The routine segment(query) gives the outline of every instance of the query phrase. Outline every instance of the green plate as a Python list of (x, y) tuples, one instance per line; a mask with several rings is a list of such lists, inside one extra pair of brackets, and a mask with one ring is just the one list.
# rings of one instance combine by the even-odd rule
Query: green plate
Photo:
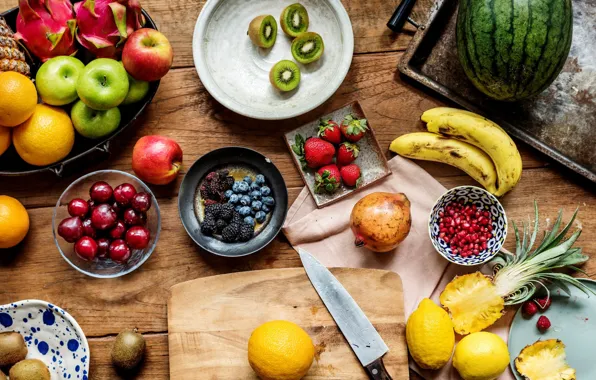
[[(588, 296), (578, 289), (571, 288), (571, 297), (558, 289), (551, 292), (552, 300), (551, 307), (544, 313), (539, 312), (530, 319), (523, 318), (520, 307), (514, 318), (511, 326), (508, 345), (511, 358), (511, 368), (517, 380), (523, 380), (515, 369), (514, 361), (524, 347), (539, 340), (560, 339), (566, 346), (567, 361), (571, 367), (576, 368), (577, 379), (596, 379), (596, 361), (594, 357), (593, 350), (596, 338), (596, 296)], [(543, 334), (536, 328), (536, 323), (540, 315), (546, 315), (551, 322), (551, 328)], [(596, 281), (581, 279), (587, 286), (596, 291)]]

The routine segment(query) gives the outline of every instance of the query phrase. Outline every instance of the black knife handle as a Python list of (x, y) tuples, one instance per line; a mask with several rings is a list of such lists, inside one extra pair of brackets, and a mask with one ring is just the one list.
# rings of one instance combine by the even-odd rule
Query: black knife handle
[(374, 361), (370, 364), (365, 367), (366, 371), (369, 376), (370, 380), (392, 380), (384, 365), (382, 357)]
[(402, 29), (416, 1), (417, 0), (403, 0), (396, 9), (394, 13), (391, 18), (387, 24), (387, 27), (393, 31), (393, 32), (397, 33), (401, 32)]

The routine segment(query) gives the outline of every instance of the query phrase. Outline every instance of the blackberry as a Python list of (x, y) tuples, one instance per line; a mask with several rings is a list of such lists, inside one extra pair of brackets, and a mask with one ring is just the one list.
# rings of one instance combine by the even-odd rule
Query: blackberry
[(242, 224), (243, 220), (243, 216), (238, 212), (234, 212), (232, 219), (230, 223), (231, 224)]
[(208, 181), (211, 181), (217, 178), (218, 176), (219, 175), (215, 172), (211, 172), (206, 176), (206, 180)]
[(220, 203), (216, 201), (211, 199), (208, 199), (204, 201), (205, 206), (212, 205)]
[(242, 242), (244, 242), (248, 241), (253, 238), (254, 234), (254, 230), (253, 229), (250, 225), (246, 224), (242, 224), (239, 231), (238, 236), (238, 240)]
[(229, 225), (223, 229), (222, 234), (222, 238), (224, 242), (229, 243), (235, 242), (237, 240), (240, 227), (238, 224), (231, 224)]
[(210, 215), (214, 218), (212, 219), (217, 219), (220, 217), (221, 211), (223, 205), (218, 203), (216, 204), (210, 204), (206, 205), (205, 210), (205, 214), (206, 216)]
[(201, 224), (201, 231), (204, 235), (211, 236), (216, 230), (216, 224), (213, 218), (209, 217), (206, 217)]
[(222, 219), (218, 219), (215, 223), (216, 232), (219, 234), (221, 234), (224, 228), (228, 225), (226, 221)]
[(226, 177), (224, 181), (222, 181), (226, 189), (231, 189), (235, 181), (233, 177), (229, 176), (227, 177)]
[(229, 221), (232, 219), (234, 212), (234, 205), (230, 204), (231, 203), (227, 203), (222, 205), (219, 216), (222, 219)]

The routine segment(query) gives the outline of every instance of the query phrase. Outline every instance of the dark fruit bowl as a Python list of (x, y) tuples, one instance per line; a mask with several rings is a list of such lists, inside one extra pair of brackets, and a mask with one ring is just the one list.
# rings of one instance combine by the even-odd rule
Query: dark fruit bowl
[[(67, 157), (56, 163), (41, 167), (31, 165), (22, 160), (13, 146), (0, 156), (0, 176), (20, 176), (47, 172), (51, 172), (58, 176), (88, 167), (90, 161), (99, 161), (108, 157), (110, 148), (110, 141), (124, 130), (133, 124), (151, 102), (159, 87), (159, 81), (150, 82), (149, 91), (143, 100), (137, 103), (119, 107), (121, 112), (121, 124), (114, 132), (107, 136), (99, 139), (87, 139), (76, 133), (75, 143), (72, 150)], [(4, 18), (14, 32), (19, 8), (14, 8), (0, 14), (0, 17)], [(86, 64), (94, 58), (81, 48), (76, 56)], [(157, 30), (157, 26), (146, 11), (142, 10), (146, 20), (145, 27)], [(40, 63), (37, 59), (30, 59), (28, 63), (31, 67), (31, 77), (34, 78)], [(61, 107), (70, 113), (70, 106)]]
[[(269, 244), (279, 233), (286, 217), (288, 205), (288, 196), (285, 182), (280, 172), (270, 159), (253, 150), (241, 147), (227, 147), (215, 150), (203, 156), (192, 165), (185, 176), (180, 187), (178, 199), (179, 214), (185, 229), (195, 243), (205, 250), (215, 255), (227, 257), (236, 257), (247, 256), (260, 250)], [(229, 166), (245, 167), (257, 173), (263, 174), (272, 190), (272, 195), (275, 201), (275, 206), (272, 211), (270, 219), (263, 229), (253, 238), (247, 242), (237, 243), (225, 243), (213, 237), (202, 234), (199, 220), (197, 216), (195, 202), (199, 185), (205, 176), (212, 171), (225, 168)]]
[[(82, 176), (67, 187), (60, 197), (54, 209), (52, 221), (53, 234), (55, 243), (62, 256), (72, 267), (89, 276), (99, 278), (113, 278), (125, 275), (134, 271), (146, 262), (153, 252), (159, 237), (161, 226), (161, 219), (159, 206), (155, 197), (147, 185), (135, 176), (125, 172), (114, 170), (101, 170)], [(143, 191), (149, 194), (152, 200), (151, 208), (147, 212), (147, 219), (146, 226), (150, 232), (151, 238), (147, 247), (141, 250), (132, 250), (132, 254), (128, 262), (124, 264), (120, 264), (108, 259), (102, 260), (87, 261), (78, 256), (74, 250), (74, 243), (67, 243), (57, 232), (59, 223), (64, 219), (70, 217), (67, 207), (70, 200), (76, 198), (89, 199), (89, 189), (97, 181), (104, 181), (115, 187), (123, 183), (130, 183), (136, 188), (137, 192)]]

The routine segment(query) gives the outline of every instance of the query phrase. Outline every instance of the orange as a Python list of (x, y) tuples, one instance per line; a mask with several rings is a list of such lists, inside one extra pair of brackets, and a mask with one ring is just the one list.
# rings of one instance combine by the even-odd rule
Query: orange
[(19, 73), (9, 71), (0, 73), (0, 126), (9, 127), (14, 127), (24, 122), (33, 114), (38, 99), (35, 86), (31, 80), (25, 76)]
[(74, 144), (75, 134), (74, 128), (70, 118), (63, 109), (42, 104), (38, 104), (32, 116), (25, 122), (14, 129), (12, 140), (18, 153), (23, 160), (32, 165), (41, 166), (52, 164), (66, 157), (70, 152)]
[(8, 149), (11, 144), (11, 129), (10, 129), (6, 127), (0, 127), (0, 155), (1, 155)]
[(29, 217), (25, 208), (17, 199), (4, 195), (0, 195), (0, 249), (14, 247), (24, 239), (29, 229)]

